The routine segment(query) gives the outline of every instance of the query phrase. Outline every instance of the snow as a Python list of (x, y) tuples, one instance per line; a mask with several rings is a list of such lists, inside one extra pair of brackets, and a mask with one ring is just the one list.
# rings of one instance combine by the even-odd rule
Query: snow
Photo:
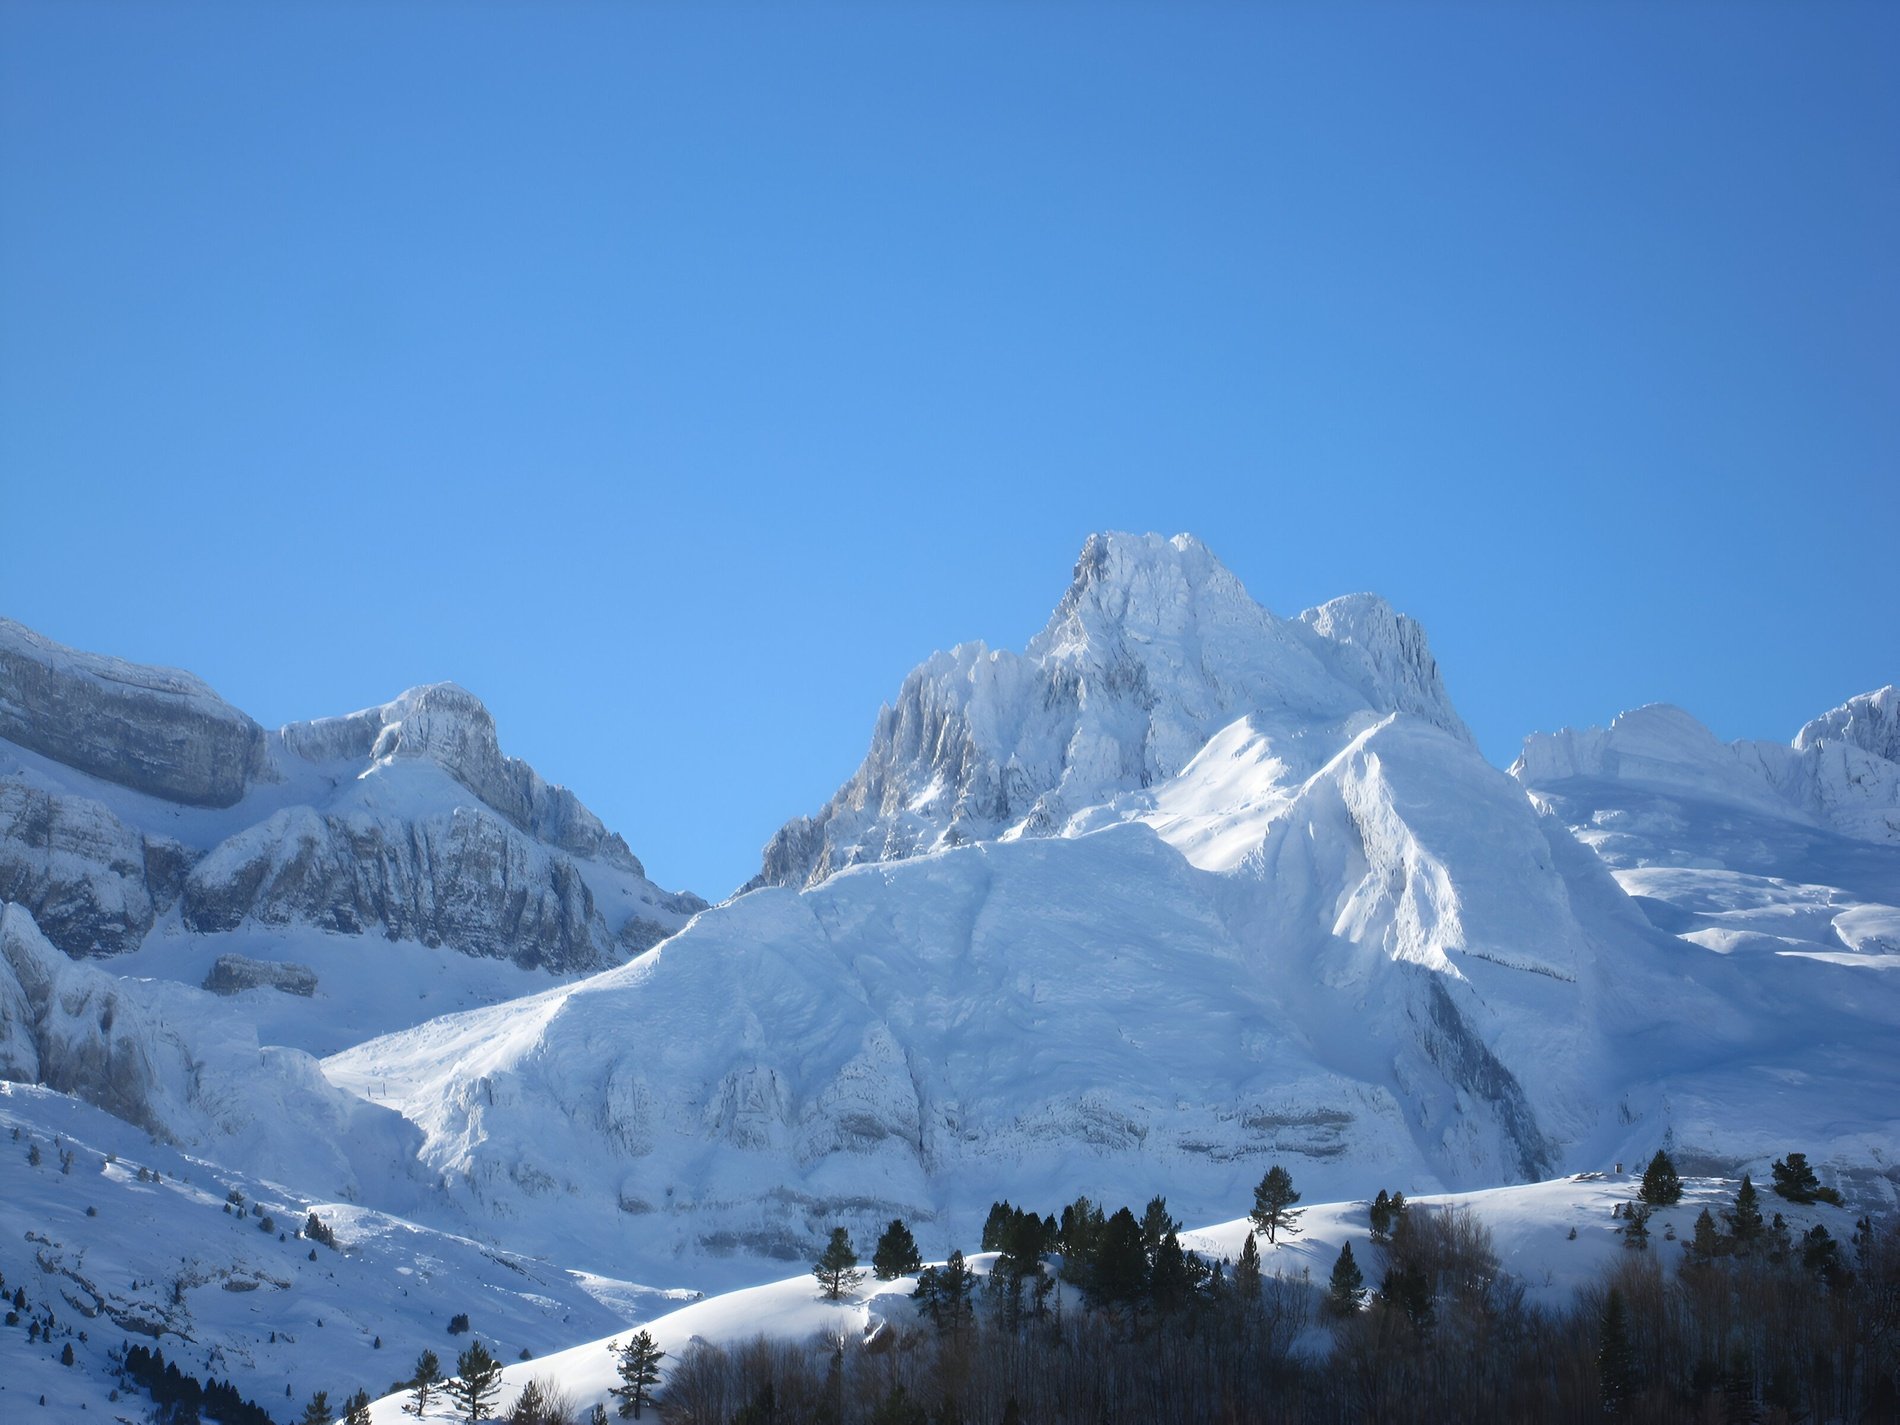
[[(1602, 728), (1534, 736), (1509, 776), (1476, 753), (1418, 626), (1367, 594), (1277, 618), (1192, 538), (1093, 537), (1058, 609), (1021, 655), (966, 644), (922, 663), (881, 716), (865, 763), (825, 809), (780, 831), (754, 890), (716, 907), (662, 891), (578, 801), (501, 753), (485, 709), (460, 687), (431, 685), (364, 712), (259, 734), (263, 762), (231, 806), (192, 806), (0, 741), (1, 1072), (70, 1089), (1, 1085), (0, 1123), (121, 1160), (83, 1178), (0, 1153), (0, 1270), (72, 1283), (67, 1268), (145, 1310), (170, 1306), (144, 1286), (190, 1271), (191, 1346), (255, 1394), (386, 1385), (464, 1309), (507, 1355), (511, 1390), (548, 1369), (597, 1394), (612, 1370), (604, 1342), (647, 1320), (672, 1353), (691, 1340), (901, 1323), (907, 1283), (833, 1307), (801, 1269), (840, 1222), (860, 1240), (903, 1215), (929, 1256), (972, 1245), (989, 1202), (1169, 1201), (1207, 1251), (1237, 1250), (1236, 1212), (1269, 1162), (1286, 1163), (1317, 1208), (1268, 1264), (1321, 1276), (1379, 1186), (1473, 1203), (1532, 1292), (1562, 1293), (1619, 1251), (1608, 1208), (1631, 1184), (1591, 1175), (1667, 1144), (1691, 1180), (1687, 1214), (1656, 1219), (1657, 1248), (1732, 1177), (1799, 1146), (1860, 1206), (1894, 1201), (1900, 1127), (1900, 937), (1900, 692), (1882, 688), (1814, 720), (1790, 744), (1722, 743), (1680, 709), (1643, 707)], [(348, 1250), (317, 1262), (217, 1210), (228, 1183), (296, 1218), (317, 1203)], [(313, 969), (314, 994), (199, 989), (221, 954)], [(98, 1378), (97, 1352), (75, 1376), (25, 1350), (6, 1387)], [(664, 1311), (646, 1282), (729, 1294)], [(164, 1166), (162, 1185), (126, 1176), (135, 1163)], [(265, 1319), (297, 1340), (256, 1341)], [(104, 665), (73, 665), (96, 693)]]
[[(644, 1328), (667, 1353), (661, 1380), (692, 1342), (733, 1346), (761, 1337), (795, 1344), (868, 1339), (885, 1329), (927, 1329), (910, 1302), (916, 1278), (877, 1281), (868, 1274), (858, 1290), (837, 1303), (824, 1300), (810, 1272), (757, 1286), (724, 1293), (628, 1325), (599, 1339), (504, 1370), (498, 1404), (503, 1415), (529, 1381), (552, 1382), (568, 1393), (583, 1412), (597, 1402), (616, 1410), (613, 1346)], [(1502, 1270), (1522, 1285), (1527, 1304), (1560, 1308), (1629, 1253), (1612, 1209), (1635, 1198), (1641, 1174), (1603, 1170), (1513, 1187), (1409, 1197), (1409, 1211), (1467, 1210), (1488, 1231)], [(1378, 1282), (1386, 1249), (1371, 1242), (1366, 1199), (1305, 1206), (1293, 1232), (1272, 1243), (1257, 1237), (1264, 1273), (1323, 1287), (1342, 1246), (1349, 1242), (1371, 1286)], [(1681, 1202), (1651, 1210), (1649, 1253), (1667, 1270), (1680, 1264), (1701, 1210), (1717, 1215), (1734, 1201), (1737, 1179), (1684, 1178)], [(1819, 1222), (1840, 1242), (1852, 1239), (1854, 1214), (1825, 1204), (1795, 1205), (1763, 1191), (1764, 1213), (1782, 1212), (1795, 1239)], [(1210, 1260), (1236, 1261), (1253, 1223), (1242, 1217), (1181, 1232), (1182, 1246)], [(396, 1425), (417, 1418), (404, 1412), (405, 1392), (375, 1401), (371, 1413), (376, 1425)], [(1317, 1325), (1302, 1346), (1322, 1353), (1331, 1345), (1328, 1329)], [(972, 1254), (967, 1264), (986, 1275), (995, 1255)], [(423, 1419), (456, 1419), (445, 1401)], [(1064, 1311), (1078, 1309), (1079, 1297), (1064, 1285)]]

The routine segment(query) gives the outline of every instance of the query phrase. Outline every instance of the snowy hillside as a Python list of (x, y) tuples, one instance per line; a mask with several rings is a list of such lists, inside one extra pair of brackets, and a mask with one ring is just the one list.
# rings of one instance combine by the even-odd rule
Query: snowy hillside
[[(112, 1405), (108, 1353), (130, 1341), (156, 1347), (193, 1376), (227, 1379), (279, 1418), (291, 1418), (315, 1390), (383, 1392), (427, 1348), (452, 1360), (460, 1340), (447, 1329), (457, 1314), (511, 1362), (523, 1349), (537, 1356), (667, 1309), (667, 1293), (549, 1264), (347, 1202), (315, 1197), (157, 1144), (120, 1121), (47, 1090), (0, 1083), (0, 1268), (8, 1295), (23, 1292), (22, 1320), (0, 1338), (0, 1419), (20, 1419), (42, 1392), (59, 1412), (48, 1419), (143, 1417), (134, 1404)], [(337, 1239), (333, 1248), (298, 1235), (313, 1210)], [(28, 1342), (28, 1327), (52, 1320), (42, 1341)], [(68, 1344), (76, 1356), (70, 1368), (58, 1359)], [(244, 1201), (233, 1213), (227, 1201), (234, 1190)]]
[[(804, 1346), (843, 1340), (874, 1352), (890, 1332), (931, 1332), (912, 1299), (917, 1277), (865, 1281), (842, 1301), (825, 1301), (808, 1271), (767, 1284), (725, 1293), (626, 1324), (601, 1338), (504, 1369), (496, 1403), (504, 1416), (530, 1381), (560, 1389), (582, 1413), (597, 1402), (616, 1411), (613, 1347), (636, 1329), (645, 1329), (667, 1354), (660, 1385), (694, 1344), (737, 1347), (759, 1338)], [(1559, 1309), (1629, 1256), (1613, 1210), (1632, 1200), (1638, 1175), (1605, 1171), (1515, 1187), (1414, 1198), (1413, 1211), (1428, 1212), (1450, 1208), (1467, 1211), (1490, 1233), (1500, 1264), (1533, 1304)], [(1298, 1350), (1320, 1356), (1332, 1348), (1332, 1334), (1317, 1298), (1342, 1247), (1348, 1244), (1374, 1282), (1387, 1251), (1371, 1240), (1366, 1200), (1317, 1204), (1304, 1211), (1298, 1235), (1258, 1244), (1266, 1274), (1311, 1281), (1314, 1307)], [(1706, 1208), (1718, 1213), (1735, 1198), (1736, 1180), (1687, 1179), (1681, 1201), (1650, 1216), (1651, 1252), (1664, 1271), (1677, 1269), (1687, 1250), (1696, 1216)], [(1253, 1223), (1244, 1217), (1181, 1233), (1182, 1246), (1210, 1261), (1235, 1262)], [(1823, 1203), (1799, 1206), (1770, 1198), (1796, 1238), (1820, 1224), (1839, 1242), (1852, 1237), (1853, 1214)], [(374, 1425), (400, 1425), (417, 1417), (403, 1409), (410, 1396), (395, 1393), (372, 1404)], [(1082, 1309), (1081, 1295), (1065, 1283), (1050, 1308), (1074, 1315)], [(994, 1267), (995, 1254), (971, 1254), (971, 1268), (984, 1276)], [(873, 1365), (853, 1388), (874, 1390), (883, 1380)], [(459, 1420), (446, 1399), (423, 1418)]]

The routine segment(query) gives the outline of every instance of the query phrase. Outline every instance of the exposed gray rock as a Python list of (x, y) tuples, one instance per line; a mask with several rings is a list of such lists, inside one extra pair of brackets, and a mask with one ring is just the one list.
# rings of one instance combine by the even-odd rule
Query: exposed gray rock
[(644, 869), (620, 836), (609, 831), (567, 788), (547, 784), (527, 763), (501, 753), (492, 716), (479, 698), (451, 682), (412, 688), (387, 704), (339, 717), (286, 725), (280, 732), (286, 751), (310, 761), (410, 759), (430, 761), (443, 768), (482, 802), (535, 839), (588, 859), (600, 860), (644, 876)]
[(10, 904), (0, 907), (0, 1079), (41, 1084), (77, 1096), (160, 1137), (171, 1137), (163, 1102), (181, 1099), (191, 1080), (191, 1062), (182, 1044), (151, 1021), (115, 978), (66, 958), (41, 934), (25, 907)]
[(110, 782), (188, 805), (222, 807), (238, 802), (253, 779), (268, 776), (264, 734), (256, 723), (221, 699), (196, 677), (176, 670), (147, 667), (67, 648), (10, 620), (0, 619), (0, 737)]
[(219, 995), (234, 995), (252, 989), (267, 988), (302, 997), (314, 996), (319, 978), (310, 967), (296, 963), (259, 961), (239, 954), (228, 954), (218, 957), (203, 984), (204, 989)]
[[(343, 717), (294, 723), (268, 736), (189, 675), (76, 652), (0, 620), (0, 779), (0, 895), (30, 908), (45, 936), (74, 957), (134, 950), (175, 904), (191, 931), (228, 931), (245, 921), (387, 935), (563, 971), (597, 970), (659, 942), (707, 905), (699, 897), (654, 886), (629, 848), (575, 797), (500, 750), (492, 717), (477, 697), (447, 682), (411, 689), (387, 704)], [(172, 803), (126, 798), (93, 778), (133, 787)], [(233, 805), (226, 816), (179, 809)], [(212, 863), (193, 874), (209, 848)]]
[(148, 851), (144, 836), (125, 825), (101, 803), (85, 798), (61, 797), (21, 783), (0, 782), (0, 898), (27, 906), (47, 937), (70, 955), (116, 954), (135, 948), (154, 922), (155, 906), (148, 884)]
[(616, 944), (584, 878), (570, 858), (540, 845), (497, 816), (475, 807), (411, 820), (356, 813), (340, 817), (303, 807), (281, 811), (218, 846), (194, 867), (184, 886), (183, 917), (187, 928), (203, 932), (229, 931), (249, 919), (268, 925), (304, 924), (350, 935), (380, 929), (384, 935), (560, 971), (591, 971), (617, 962)]

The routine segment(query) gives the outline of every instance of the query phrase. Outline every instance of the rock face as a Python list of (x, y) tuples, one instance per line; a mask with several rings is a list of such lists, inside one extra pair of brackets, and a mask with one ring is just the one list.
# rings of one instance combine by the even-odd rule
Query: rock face
[(617, 960), (614, 938), (581, 871), (572, 859), (538, 844), (478, 807), (406, 819), (358, 813), (325, 815), (305, 806), (277, 813), (218, 846), (194, 867), (184, 887), (183, 917), (186, 927), (206, 933), (235, 930), (248, 919), (264, 925), (302, 924), (349, 935), (378, 930), (384, 935), (560, 971), (598, 970)]
[(412, 689), (386, 705), (264, 733), (187, 674), (148, 669), (63, 648), (16, 625), (0, 623), (0, 896), (28, 907), (45, 935), (70, 955), (113, 955), (137, 949), (173, 909), (183, 930), (213, 936), (251, 924), (410, 940), (565, 973), (601, 969), (660, 942), (706, 905), (698, 897), (657, 888), (631, 850), (572, 795), (501, 751), (489, 711), (473, 695), (450, 683)]
[(0, 619), (0, 737), (109, 782), (190, 806), (227, 807), (241, 799), (252, 781), (268, 775), (263, 729), (191, 675), (174, 670), (146, 667), (66, 648), (10, 620)]
[(26, 905), (47, 935), (72, 955), (115, 954), (135, 949), (157, 917), (177, 900), (193, 853), (167, 838), (143, 834), (126, 825), (104, 804), (87, 797), (65, 796), (18, 781), (0, 780), (0, 898)]
[(1337, 730), (1339, 746), (1354, 715), (1412, 714), (1467, 742), (1470, 736), (1451, 705), (1422, 629), (1371, 594), (1338, 599), (1289, 622), (1252, 601), (1238, 580), (1196, 539), (1101, 533), (1085, 543), (1068, 590), (1047, 626), (1020, 655), (971, 643), (934, 656), (907, 676), (895, 702), (879, 713), (869, 752), (857, 772), (817, 815), (788, 822), (765, 848), (760, 872), (746, 887), (812, 885), (846, 865), (896, 859), (980, 839), (1063, 834), (1088, 810), (1179, 774), (1216, 732), (1246, 713), (1299, 738), (1314, 726)]
[(319, 978), (308, 966), (286, 962), (266, 962), (235, 954), (218, 956), (202, 987), (217, 995), (235, 995), (252, 989), (267, 988), (302, 997), (314, 996)]
[(444, 770), (484, 804), (534, 840), (584, 858), (599, 860), (643, 876), (644, 869), (619, 835), (609, 832), (569, 789), (549, 785), (526, 763), (501, 753), (492, 716), (478, 698), (453, 683), (442, 683), (410, 689), (391, 703), (341, 717), (287, 725), (281, 732), (284, 747), (292, 754), (313, 763), (341, 761), (379, 763), (398, 759), (432, 763)]
[(23, 906), (0, 906), (0, 1079), (40, 1084), (80, 1097), (161, 1137), (170, 1137), (171, 1106), (181, 1102), (193, 1078), (188, 1054), (175, 1037), (162, 1033), (112, 976), (71, 961), (46, 941)]

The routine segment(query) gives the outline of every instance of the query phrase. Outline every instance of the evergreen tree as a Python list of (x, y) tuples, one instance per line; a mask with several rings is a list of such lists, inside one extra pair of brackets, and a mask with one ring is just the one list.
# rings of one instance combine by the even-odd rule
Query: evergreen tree
[(1363, 1273), (1355, 1261), (1350, 1242), (1345, 1242), (1342, 1247), (1331, 1273), (1328, 1298), (1329, 1307), (1336, 1315), (1349, 1316), (1357, 1313), (1364, 1284)]
[(1659, 1149), (1644, 1172), (1639, 1192), (1640, 1200), (1653, 1207), (1674, 1205), (1680, 1201), (1683, 1189), (1680, 1178), (1671, 1160), (1663, 1150)]
[(431, 1396), (441, 1381), (440, 1364), (435, 1352), (425, 1349), (418, 1358), (410, 1384), (413, 1395), (411, 1402), (402, 1408), (420, 1417), (426, 1410)]
[(1690, 1259), (1700, 1263), (1706, 1263), (1721, 1255), (1727, 1250), (1728, 1244), (1717, 1227), (1709, 1210), (1704, 1207), (1696, 1220), (1692, 1239), (1687, 1248)]
[(1647, 1225), (1651, 1209), (1645, 1203), (1633, 1202), (1626, 1205), (1624, 1225), (1621, 1230), (1623, 1235), (1625, 1249), (1646, 1250), (1649, 1243), (1650, 1233)]
[(813, 1273), (821, 1286), (822, 1294), (828, 1300), (840, 1300), (862, 1282), (863, 1273), (858, 1267), (858, 1260), (846, 1228), (841, 1226), (833, 1229), (826, 1249), (814, 1266)]
[(449, 1393), (469, 1422), (476, 1422), (489, 1417), (499, 1391), (502, 1366), (477, 1339), (458, 1356), (456, 1378), (448, 1384)]
[(1276, 1164), (1270, 1168), (1256, 1188), (1254, 1206), (1250, 1215), (1257, 1232), (1263, 1232), (1272, 1244), (1280, 1231), (1295, 1236), (1298, 1230), (1295, 1224), (1302, 1211), (1294, 1207), (1302, 1195), (1293, 1188), (1291, 1178), (1284, 1168)]
[(316, 1391), (306, 1405), (300, 1420), (300, 1425), (331, 1425), (335, 1417), (330, 1408), (326, 1391)]
[(1608, 1293), (1601, 1323), (1598, 1362), (1600, 1400), (1603, 1414), (1614, 1417), (1629, 1413), (1633, 1391), (1633, 1355), (1629, 1338), (1626, 1305), (1621, 1291), (1613, 1286)]
[(1144, 1251), (1152, 1265), (1163, 1240), (1171, 1231), (1177, 1232), (1182, 1224), (1169, 1216), (1165, 1197), (1156, 1196), (1147, 1204), (1140, 1222), (1142, 1232)]
[(1007, 1200), (993, 1203), (985, 1222), (980, 1241), (980, 1250), (987, 1252), (1000, 1250), (1002, 1236), (1014, 1212)]
[(1111, 1308), (1137, 1309), (1150, 1295), (1150, 1272), (1140, 1226), (1128, 1208), (1124, 1207), (1109, 1218), (1104, 1230), (1092, 1279), (1092, 1295), (1099, 1304)]
[(1773, 1189), (1776, 1194), (1792, 1202), (1806, 1204), (1821, 1200), (1839, 1204), (1839, 1194), (1822, 1187), (1816, 1174), (1803, 1153), (1790, 1152), (1785, 1160), (1778, 1160), (1772, 1164)]
[(648, 1331), (643, 1329), (635, 1334), (624, 1348), (611, 1341), (608, 1348), (616, 1357), (615, 1368), (621, 1383), (608, 1392), (620, 1400), (619, 1415), (624, 1418), (640, 1419), (650, 1391), (660, 1380), (660, 1362), (666, 1354)]
[(1234, 1283), (1236, 1293), (1244, 1305), (1250, 1306), (1259, 1302), (1262, 1286), (1262, 1272), (1255, 1234), (1249, 1231), (1243, 1245), (1238, 1263), (1235, 1268)]
[(1784, 1263), (1789, 1259), (1793, 1249), (1792, 1235), (1789, 1226), (1781, 1213), (1776, 1212), (1773, 1216), (1767, 1235), (1769, 1260), (1777, 1264)]
[(1371, 1230), (1371, 1240), (1376, 1244), (1383, 1244), (1388, 1240), (1391, 1226), (1392, 1214), (1391, 1200), (1386, 1190), (1381, 1187), (1369, 1210), (1369, 1219)]
[(64, 1344), (60, 1358), (61, 1364), (69, 1367), (75, 1365), (75, 1355), (71, 1341)]
[(913, 1235), (902, 1219), (893, 1219), (880, 1237), (874, 1250), (873, 1263), (874, 1274), (880, 1280), (889, 1280), (917, 1272), (921, 1266), (921, 1256)]
[(347, 1400), (344, 1418), (344, 1425), (371, 1425), (370, 1400), (366, 1390), (359, 1389)]
[(1759, 1204), (1759, 1197), (1750, 1177), (1745, 1173), (1733, 1207), (1725, 1212), (1730, 1236), (1738, 1253), (1746, 1253), (1761, 1241), (1766, 1231)]
[(1831, 1281), (1841, 1266), (1837, 1243), (1828, 1232), (1824, 1225), (1817, 1224), (1802, 1238), (1802, 1263), (1807, 1270)]
[(925, 1267), (920, 1274), (913, 1298), (918, 1308), (932, 1323), (940, 1333), (959, 1335), (972, 1314), (974, 1282), (960, 1249), (952, 1252), (943, 1268)]
[(1062, 1211), (1057, 1237), (1058, 1246), (1064, 1257), (1065, 1276), (1078, 1280), (1092, 1263), (1106, 1220), (1102, 1210), (1085, 1195)]
[(1181, 1246), (1176, 1229), (1170, 1227), (1156, 1247), (1150, 1273), (1150, 1299), (1158, 1315), (1169, 1315), (1184, 1309), (1195, 1297), (1203, 1280), (1198, 1259), (1190, 1258)]

